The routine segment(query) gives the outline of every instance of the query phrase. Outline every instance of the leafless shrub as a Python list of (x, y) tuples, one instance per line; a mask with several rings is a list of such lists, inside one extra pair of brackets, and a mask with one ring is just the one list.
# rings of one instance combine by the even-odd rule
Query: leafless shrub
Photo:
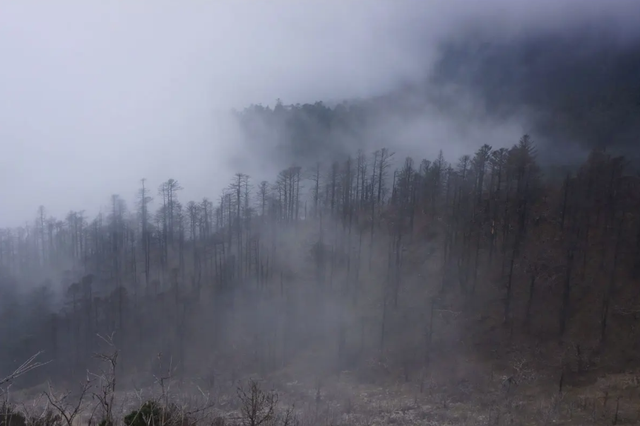
[(73, 426), (74, 419), (79, 415), (84, 400), (92, 385), (90, 378), (88, 375), (86, 380), (82, 385), (77, 400), (72, 403), (69, 392), (56, 395), (50, 383), (48, 385), (48, 390), (44, 392), (44, 393), (49, 403), (55, 410), (61, 418), (63, 418), (67, 426)]
[(190, 426), (203, 424), (224, 425), (224, 419), (220, 417), (212, 417), (212, 413), (215, 403), (209, 392), (205, 392), (199, 385), (192, 383), (198, 392), (193, 397), (193, 392), (182, 389), (182, 393), (178, 392), (178, 395), (172, 395), (171, 391), (175, 369), (171, 358), (165, 370), (163, 366), (162, 354), (157, 355), (159, 371), (154, 374), (155, 382), (160, 387), (159, 394), (148, 399), (143, 399), (141, 391), (136, 391), (136, 395), (139, 402), (139, 406), (124, 417), (124, 424), (128, 426)]
[(174, 373), (176, 369), (173, 365), (173, 358), (170, 358), (165, 370), (163, 367), (163, 362), (162, 353), (159, 353), (157, 357), (159, 366), (159, 371), (158, 375), (154, 375), (155, 381), (160, 387), (162, 404), (165, 406), (169, 406), (169, 397), (171, 386), (171, 382)]
[(278, 394), (272, 391), (265, 392), (260, 387), (257, 381), (253, 379), (249, 381), (248, 389), (240, 387), (236, 390), (241, 405), (242, 421), (245, 426), (259, 426), (264, 424), (268, 424), (275, 418), (275, 411), (278, 401)]
[(26, 422), (26, 426), (47, 426), (57, 424), (62, 420), (60, 416), (55, 414), (47, 400), (42, 394), (40, 397), (34, 399), (28, 404), (24, 403), (20, 404), (21, 412), (24, 414)]
[(194, 424), (199, 424), (204, 423), (208, 420), (212, 410), (215, 406), (215, 402), (211, 397), (209, 393), (205, 393), (201, 388), (197, 386), (197, 390), (199, 391), (199, 396), (190, 398), (179, 402), (177, 401), (173, 404), (174, 410), (174, 417), (181, 419), (180, 425), (184, 425), (185, 423)]
[(273, 391), (266, 391), (262, 390), (258, 382), (252, 379), (246, 388), (240, 387), (237, 390), (237, 395), (240, 402), (241, 421), (243, 426), (273, 426), (277, 425), (286, 426), (294, 426), (299, 424), (294, 413), (293, 408), (288, 408), (282, 413), (278, 412), (279, 397), (277, 392)]
[(99, 374), (94, 374), (98, 382), (98, 389), (93, 392), (93, 396), (98, 400), (98, 404), (102, 412), (101, 426), (112, 426), (116, 423), (113, 414), (116, 386), (116, 370), (119, 351), (115, 346), (113, 340), (113, 333), (109, 336), (105, 337), (98, 335), (111, 349), (111, 353), (101, 353), (94, 355), (98, 358), (102, 360), (107, 364), (107, 368)]

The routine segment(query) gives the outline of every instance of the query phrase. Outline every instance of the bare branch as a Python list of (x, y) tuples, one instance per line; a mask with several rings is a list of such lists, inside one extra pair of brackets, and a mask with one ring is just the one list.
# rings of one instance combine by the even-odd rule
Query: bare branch
[(73, 422), (79, 413), (83, 403), (84, 399), (92, 384), (91, 380), (87, 377), (81, 388), (81, 392), (75, 405), (70, 405), (67, 401), (69, 394), (64, 394), (59, 397), (55, 397), (50, 382), (48, 385), (49, 390), (43, 392), (49, 402), (64, 419), (68, 426), (73, 426)]
[(0, 386), (10, 383), (17, 378), (37, 368), (47, 365), (51, 361), (42, 362), (36, 361), (37, 357), (42, 354), (41, 350), (34, 355), (29, 358), (22, 364), (12, 373), (4, 378), (0, 379)]

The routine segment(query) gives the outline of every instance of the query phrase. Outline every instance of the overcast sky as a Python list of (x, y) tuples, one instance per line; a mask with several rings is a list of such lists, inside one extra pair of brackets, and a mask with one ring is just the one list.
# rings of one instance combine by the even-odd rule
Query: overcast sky
[(233, 175), (236, 157), (248, 154), (237, 142), (229, 122), (215, 118), (219, 112), (256, 103), (271, 104), (279, 97), (287, 103), (360, 97), (382, 93), (403, 81), (421, 78), (434, 56), (433, 42), (444, 35), (454, 34), (473, 20), (506, 32), (569, 27), (574, 23), (593, 18), (609, 20), (621, 28), (628, 28), (640, 13), (637, 0), (451, 1), (406, 0), (367, 1), (309, 0), (290, 1), (122, 0), (100, 1), (0, 0), (0, 226), (16, 225), (32, 219), (41, 203), (55, 216), (63, 216), (67, 211), (84, 209), (93, 214), (116, 192), (131, 201), (141, 178), (145, 177), (154, 189), (170, 176), (179, 180), (185, 189), (181, 199), (215, 198)]

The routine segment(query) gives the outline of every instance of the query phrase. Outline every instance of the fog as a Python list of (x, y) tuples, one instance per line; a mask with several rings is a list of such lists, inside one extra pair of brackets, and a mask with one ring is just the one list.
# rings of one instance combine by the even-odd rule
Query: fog
[[(576, 375), (612, 374), (640, 368), (638, 314), (640, 180), (634, 175), (640, 159), (640, 8), (635, 0), (343, 1), (62, 1), (26, 0), (0, 6), (0, 404), (12, 402), (7, 389), (15, 383), (21, 393), (13, 401), (51, 397), (51, 388), (37, 391), (47, 381), (73, 392), (73, 383), (104, 367), (105, 351), (118, 350), (119, 363), (109, 360), (112, 370), (86, 380), (94, 392), (112, 377), (112, 392), (124, 401), (118, 419), (143, 401), (141, 392), (161, 387), (163, 405), (178, 394), (212, 396), (216, 409), (237, 424), (232, 399), (239, 384), (255, 375), (288, 392), (283, 403), (299, 405), (312, 424), (415, 424), (461, 422), (448, 403), (465, 403), (480, 425), (520, 415), (552, 424), (567, 414), (583, 425), (588, 416), (595, 420), (596, 403), (563, 392)], [(638, 414), (631, 395), (611, 387), (604, 394), (617, 402), (614, 421)], [(36, 352), (52, 362), (15, 382), (14, 368)], [(171, 381), (195, 388), (165, 395)], [(112, 403), (95, 415), (110, 423)], [(526, 390), (511, 392), (512, 377)], [(392, 416), (412, 415), (413, 423)]]
[[(169, 177), (178, 178), (185, 188), (184, 198), (216, 197), (232, 173), (246, 166), (247, 150), (232, 122), (227, 119), (227, 110), (257, 103), (273, 105), (278, 97), (287, 103), (326, 101), (368, 97), (383, 94), (399, 86), (423, 81), (436, 55), (438, 41), (474, 27), (507, 37), (530, 32), (554, 30), (568, 31), (595, 20), (622, 38), (636, 32), (639, 12), (633, 1), (495, 1), (471, 4), (460, 1), (410, 1), (351, 3), (335, 1), (276, 2), (99, 2), (62, 1), (54, 3), (33, 0), (3, 4), (0, 16), (0, 53), (4, 61), (0, 73), (0, 201), (0, 224), (13, 226), (30, 219), (40, 204), (58, 217), (69, 210), (96, 209), (107, 201), (110, 194), (117, 193), (129, 200), (139, 180), (146, 177), (153, 187)], [(515, 133), (526, 129), (526, 123), (509, 123), (504, 139), (512, 140)], [(430, 123), (428, 117), (416, 123), (420, 132), (428, 131)], [(436, 133), (457, 126), (439, 124)], [(487, 134), (494, 135), (500, 129), (494, 128)]]
[(235, 169), (233, 159), (242, 154), (223, 114), (232, 108), (241, 108), (253, 103), (274, 103), (278, 97), (290, 102), (371, 95), (391, 87), (398, 79), (414, 77), (421, 66), (421, 57), (402, 48), (406, 34), (387, 36), (410, 22), (415, 5), (398, 9), (374, 3), (361, 10), (334, 2), (310, 2), (293, 6), (285, 2), (264, 4), (191, 2), (103, 2), (89, 5), (85, 2), (59, 2), (54, 5), (43, 1), (2, 5), (0, 53), (4, 64), (0, 73), (0, 125), (2, 152), (0, 197), (3, 205), (0, 222), (13, 226), (31, 217), (40, 203), (59, 216), (70, 209), (85, 209), (103, 204), (112, 192), (128, 198), (143, 176), (155, 185), (172, 176), (183, 182), (186, 198), (217, 195)]

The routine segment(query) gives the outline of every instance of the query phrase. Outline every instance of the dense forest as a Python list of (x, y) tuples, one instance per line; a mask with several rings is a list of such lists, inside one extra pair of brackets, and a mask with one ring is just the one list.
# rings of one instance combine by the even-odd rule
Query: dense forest
[(137, 205), (129, 209), (118, 195), (112, 195), (110, 210), (90, 219), (80, 211), (70, 212), (63, 220), (52, 218), (42, 206), (31, 224), (1, 231), (0, 365), (6, 374), (39, 350), (52, 362), (24, 378), (24, 384), (81, 377), (96, 362), (93, 355), (102, 343), (100, 336), (111, 335), (121, 352), (119, 371), (131, 375), (160, 368), (158, 364), (172, 362), (176, 375), (210, 377), (256, 372), (263, 374), (304, 364), (304, 374), (320, 376), (350, 369), (370, 377), (388, 376), (418, 383), (443, 373), (447, 380), (461, 379), (461, 357), (483, 360), (498, 359), (508, 368), (515, 347), (521, 358), (556, 381), (559, 376), (628, 368), (637, 364), (640, 261), (640, 220), (637, 215), (640, 182), (621, 158), (595, 149), (577, 171), (560, 179), (546, 177), (536, 159), (536, 146), (527, 134), (510, 149), (493, 149), (489, 145), (449, 163), (442, 155), (434, 159), (398, 161), (387, 148), (305, 168), (294, 166), (282, 170), (272, 182), (253, 182), (247, 174), (237, 173), (217, 200), (180, 202), (180, 181), (171, 178), (157, 186), (141, 180)]

